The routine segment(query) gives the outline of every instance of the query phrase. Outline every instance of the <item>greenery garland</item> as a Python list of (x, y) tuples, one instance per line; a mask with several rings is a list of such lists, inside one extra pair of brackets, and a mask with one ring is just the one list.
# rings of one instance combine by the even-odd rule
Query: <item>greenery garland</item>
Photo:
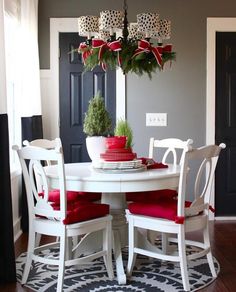
[(103, 65), (104, 70), (109, 69), (115, 69), (120, 66), (124, 74), (127, 74), (128, 72), (132, 72), (140, 76), (146, 72), (151, 80), (152, 76), (152, 73), (156, 73), (157, 68), (160, 72), (163, 68), (165, 63), (176, 59), (176, 53), (174, 52), (164, 51), (162, 54), (162, 62), (161, 67), (157, 62), (153, 53), (151, 52), (143, 52), (135, 56), (134, 57), (135, 52), (138, 48), (137, 41), (130, 40), (125, 43), (121, 41), (121, 48), (122, 48), (119, 52), (110, 50), (111, 49), (105, 47), (99, 61), (99, 54), (100, 48), (94, 48), (90, 45), (88, 45), (83, 48), (79, 48), (78, 52), (85, 55), (84, 62), (85, 70), (92, 70), (98, 65)]

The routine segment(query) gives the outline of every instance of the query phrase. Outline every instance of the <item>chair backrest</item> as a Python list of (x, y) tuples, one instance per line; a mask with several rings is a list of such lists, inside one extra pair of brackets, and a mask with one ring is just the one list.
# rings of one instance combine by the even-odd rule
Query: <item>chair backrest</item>
[[(162, 158), (161, 162), (164, 163), (172, 163), (175, 165), (180, 164), (182, 163), (183, 151), (185, 151), (191, 148), (191, 144), (194, 142), (190, 139), (189, 139), (185, 141), (175, 138), (170, 138), (159, 140), (152, 138), (150, 138), (149, 149), (149, 158), (154, 158), (154, 151), (156, 147), (158, 159), (159, 162), (160, 160), (160, 155)], [(178, 150), (180, 150), (180, 155), (177, 154)], [(167, 161), (167, 157), (168, 158), (172, 159), (169, 161)], [(160, 149), (164, 150), (162, 152), (157, 150), (162, 150)], [(161, 153), (161, 155), (158, 154)]]
[[(178, 204), (177, 215), (181, 217), (182, 216), (193, 216), (198, 214), (203, 211), (206, 214), (208, 214), (212, 184), (217, 163), (219, 157), (220, 151), (227, 146), (223, 143), (218, 146), (216, 145), (210, 145), (195, 149), (191, 149), (183, 152), (183, 162), (181, 166), (181, 171), (179, 183), (178, 194)], [(187, 198), (187, 193), (191, 189), (194, 199), (190, 206), (185, 207), (185, 202)], [(193, 185), (189, 190), (188, 188), (189, 184)]]
[[(26, 146), (20, 149), (17, 145), (13, 146), (13, 149), (16, 150), (21, 164), (25, 185), (26, 189), (28, 206), (30, 218), (30, 220), (34, 219), (36, 214), (40, 216), (44, 216), (48, 218), (54, 218), (61, 221), (66, 218), (66, 212), (67, 206), (66, 202), (65, 181), (64, 160), (62, 148), (60, 139), (55, 139), (54, 144), (56, 148), (50, 149), (45, 149), (40, 147), (34, 146)], [(60, 198), (60, 205), (59, 210), (53, 210), (53, 208), (48, 200), (49, 196), (49, 192), (51, 188), (43, 166), (42, 162), (47, 160), (52, 162), (57, 165), (58, 171), (59, 182)], [(40, 178), (42, 189), (38, 190), (38, 186), (35, 177), (40, 176)], [(42, 190), (43, 194), (39, 195)]]
[(24, 140), (23, 143), (23, 145), (28, 146), (33, 146), (40, 147), (46, 149), (52, 149), (56, 147), (58, 142), (57, 142), (58, 140), (39, 139), (35, 139), (37, 140), (33, 140), (29, 142), (28, 140)]
[[(28, 146), (33, 146), (40, 147), (46, 149), (52, 149), (56, 147), (57, 145), (55, 144), (58, 143), (58, 141), (56, 142), (56, 140), (40, 139), (35, 139), (37, 140), (33, 140), (31, 141), (25, 140), (23, 141), (23, 145)], [(47, 163), (47, 165), (50, 165), (51, 164), (50, 161), (46, 161)], [(59, 139), (60, 138), (56, 138), (58, 139)]]

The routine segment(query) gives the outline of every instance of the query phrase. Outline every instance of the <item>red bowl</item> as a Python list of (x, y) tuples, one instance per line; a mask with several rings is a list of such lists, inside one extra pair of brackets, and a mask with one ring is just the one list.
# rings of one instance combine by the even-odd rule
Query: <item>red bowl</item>
[(106, 138), (106, 145), (107, 149), (120, 149), (125, 148), (126, 144), (127, 137), (125, 136), (113, 136), (115, 137), (110, 137)]

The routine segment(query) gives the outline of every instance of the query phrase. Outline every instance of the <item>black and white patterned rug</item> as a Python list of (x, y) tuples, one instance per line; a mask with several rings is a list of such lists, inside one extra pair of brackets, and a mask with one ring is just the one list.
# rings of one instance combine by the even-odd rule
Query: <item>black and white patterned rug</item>
[[(63, 292), (81, 291), (86, 292), (104, 291), (109, 292), (119, 291), (140, 292), (183, 292), (183, 288), (179, 264), (170, 262), (166, 262), (138, 255), (132, 275), (132, 279), (128, 280), (126, 285), (118, 285), (116, 278), (111, 281), (107, 276), (106, 270), (102, 260), (96, 260), (91, 263), (78, 267), (73, 266), (66, 268), (64, 280), (64, 285)], [(58, 270), (57, 266), (51, 266), (35, 262), (34, 261), (26, 286), (34, 291), (48, 291), (46, 292), (56, 291)], [(206, 257), (189, 262), (188, 266), (189, 278), (191, 287), (191, 291), (196, 291), (208, 285), (213, 281), (206, 258)], [(26, 253), (22, 253), (16, 260), (17, 278), (20, 283), (21, 280), (26, 257)], [(50, 256), (55, 256), (59, 253), (56, 248), (50, 250)], [(221, 270), (218, 261), (214, 258), (214, 261), (217, 273)], [(125, 266), (127, 262), (127, 250), (124, 250), (123, 255)]]

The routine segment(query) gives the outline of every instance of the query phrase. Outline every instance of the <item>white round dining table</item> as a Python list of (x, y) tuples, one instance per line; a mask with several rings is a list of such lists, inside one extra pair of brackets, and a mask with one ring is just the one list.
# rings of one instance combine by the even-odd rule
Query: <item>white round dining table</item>
[[(102, 203), (110, 204), (110, 213), (113, 217), (113, 251), (116, 264), (116, 273), (119, 284), (126, 284), (126, 278), (122, 256), (122, 248), (127, 246), (127, 237), (128, 233), (125, 215), (125, 210), (127, 206), (125, 193), (130, 192), (137, 192), (137, 197), (141, 191), (148, 191), (167, 188), (176, 189), (178, 185), (180, 170), (179, 166), (168, 165), (168, 168), (150, 169), (145, 169), (107, 170), (94, 169), (91, 163), (73, 163), (65, 165), (66, 189), (72, 191), (95, 192), (102, 192)], [(45, 171), (52, 187), (53, 188), (58, 188), (58, 183), (57, 168), (54, 164), (49, 166), (45, 167)], [(86, 242), (83, 241), (84, 249), (92, 248), (93, 242), (98, 240), (97, 238), (98, 234), (89, 236)], [(79, 247), (83, 250), (82, 246)]]

